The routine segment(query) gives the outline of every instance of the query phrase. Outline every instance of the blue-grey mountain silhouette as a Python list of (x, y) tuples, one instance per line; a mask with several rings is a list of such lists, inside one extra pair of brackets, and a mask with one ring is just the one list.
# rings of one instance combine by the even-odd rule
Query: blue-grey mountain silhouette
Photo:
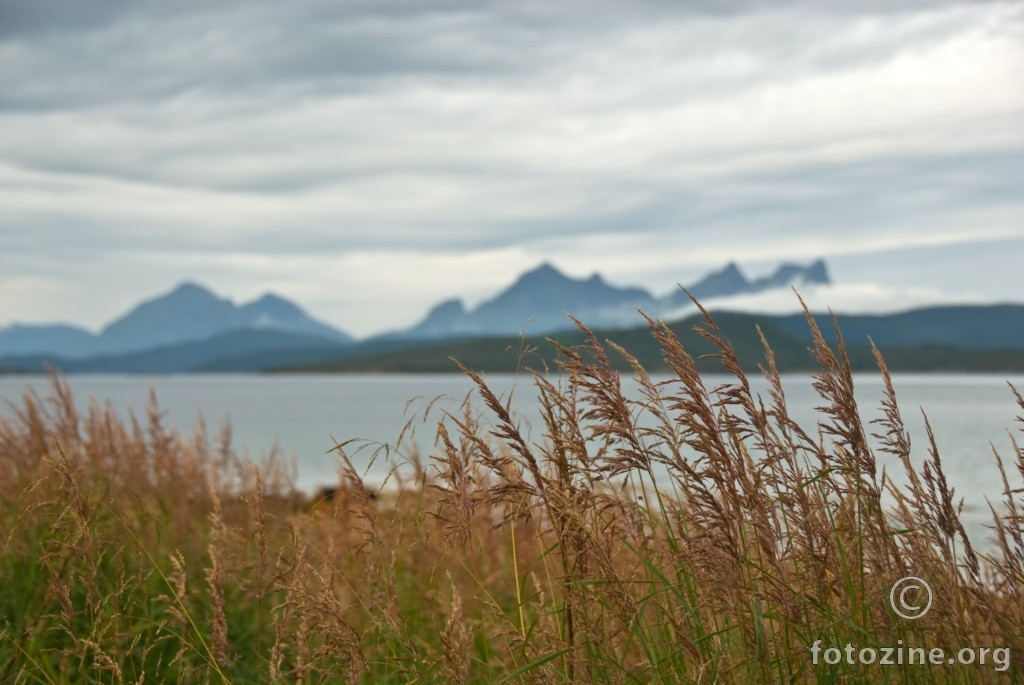
[[(723, 269), (709, 274), (699, 281), (687, 288), (696, 298), (700, 300), (745, 293), (749, 291), (750, 285), (734, 262), (730, 262)], [(689, 303), (689, 299), (681, 290), (672, 294), (671, 298), (680, 303)]]
[(77, 358), (99, 353), (99, 343), (96, 335), (85, 329), (64, 324), (44, 325), (29, 325), (15, 324), (0, 330), (0, 355), (20, 355), (47, 354), (70, 358)]
[[(692, 306), (689, 296), (679, 288), (659, 299), (642, 288), (611, 286), (598, 273), (586, 279), (571, 279), (547, 262), (521, 275), (510, 287), (469, 311), (459, 299), (447, 300), (434, 307), (418, 325), (391, 337), (428, 340), (442, 338), (492, 335), (541, 334), (570, 329), (573, 325), (567, 314), (571, 314), (592, 328), (627, 327), (642, 323), (638, 309), (652, 316), (666, 314), (677, 315), (680, 309)], [(711, 273), (687, 289), (700, 300), (747, 294), (790, 285), (826, 284), (830, 282), (824, 261), (818, 260), (806, 267), (785, 263), (769, 276), (749, 281), (732, 261), (722, 269)]]
[[(700, 301), (753, 293), (778, 288), (807, 285), (827, 285), (831, 283), (824, 260), (818, 259), (806, 267), (790, 263), (783, 263), (771, 274), (751, 281), (746, 278), (735, 263), (731, 262), (721, 270), (710, 274), (686, 289)], [(689, 297), (681, 290), (670, 295), (669, 300), (673, 305), (690, 305)]]
[(457, 300), (448, 300), (435, 307), (421, 323), (406, 332), (404, 336), (423, 339), (470, 335), (501, 335), (521, 333), (542, 334), (571, 327), (570, 313), (596, 327), (619, 324), (631, 314), (636, 317), (634, 308), (652, 306), (655, 301), (648, 292), (640, 288), (620, 288), (607, 284), (598, 273), (586, 279), (573, 279), (563, 274), (549, 263), (545, 263), (521, 275), (514, 284), (470, 312)]
[(79, 359), (100, 355), (118, 355), (207, 339), (230, 331), (256, 329), (320, 338), (329, 343), (352, 343), (352, 338), (348, 334), (315, 320), (294, 304), (276, 295), (268, 294), (254, 302), (241, 306), (219, 297), (200, 285), (186, 282), (168, 293), (141, 303), (108, 325), (97, 336), (83, 329), (66, 326), (14, 326), (0, 330), (0, 356), (21, 355), (52, 355), (69, 359)]

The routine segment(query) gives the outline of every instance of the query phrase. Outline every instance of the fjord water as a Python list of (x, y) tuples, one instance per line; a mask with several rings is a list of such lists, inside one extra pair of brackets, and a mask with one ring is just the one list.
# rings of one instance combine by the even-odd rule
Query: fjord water
[[(204, 375), (154, 376), (75, 375), (67, 378), (78, 402), (86, 409), (90, 400), (109, 404), (125, 416), (130, 411), (143, 420), (152, 387), (167, 425), (189, 435), (198, 428), (202, 414), (212, 441), (223, 421), (230, 421), (234, 446), (258, 462), (277, 444), (282, 455), (297, 466), (297, 485), (308, 492), (337, 480), (338, 459), (330, 448), (343, 441), (354, 465), (372, 482), (384, 481), (393, 463), (402, 463), (417, 445), (424, 458), (433, 452), (437, 422), (448, 412), (457, 414), (468, 395), (475, 410), (484, 408), (469, 379), (462, 375)], [(989, 520), (986, 499), (997, 505), (1003, 489), (992, 451), (994, 446), (1009, 463), (1012, 454), (1011, 433), (1019, 436), (1024, 425), (1015, 418), (1020, 414), (1006, 381), (1024, 390), (1024, 377), (971, 374), (896, 374), (893, 381), (901, 411), (912, 439), (912, 459), (919, 464), (927, 455), (928, 445), (922, 409), (930, 420), (948, 481), (965, 501), (964, 515), (973, 535), (986, 535), (981, 522)], [(538, 404), (530, 376), (488, 375), (487, 382), (503, 400), (510, 397), (533, 441), (541, 442), (543, 426), (538, 417)], [(791, 375), (783, 378), (791, 414), (810, 435), (816, 436), (822, 401), (814, 392), (809, 375)], [(8, 414), (28, 388), (47, 396), (51, 381), (43, 376), (0, 376), (1, 411)], [(854, 378), (861, 416), (868, 422), (881, 416), (882, 383), (878, 374), (859, 374)], [(896, 458), (877, 452), (878, 465), (898, 477), (900, 468)], [(763, 378), (750, 378), (753, 391), (767, 397), (767, 386)], [(708, 388), (729, 381), (727, 376), (705, 376)], [(637, 397), (634, 381), (624, 376), (623, 391)], [(408, 427), (400, 444), (396, 444), (404, 426)]]

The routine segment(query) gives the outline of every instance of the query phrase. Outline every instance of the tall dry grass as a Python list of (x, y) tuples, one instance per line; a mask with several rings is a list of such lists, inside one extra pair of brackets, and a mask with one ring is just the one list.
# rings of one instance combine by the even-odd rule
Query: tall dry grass
[[(964, 683), (1021, 681), (1024, 671), (1015, 663), (959, 666), (812, 664), (811, 646), (844, 647), (1006, 648), (1019, 659), (1024, 652), (1024, 528), (1022, 524), (1024, 452), (1016, 442), (992, 511), (992, 542), (980, 550), (967, 534), (933, 439), (918, 469), (883, 359), (877, 356), (885, 390), (881, 423), (862, 424), (842, 340), (832, 350), (815, 328), (813, 350), (821, 368), (812, 381), (822, 400), (818, 426), (800, 426), (790, 418), (783, 386), (766, 343), (764, 370), (770, 389), (765, 397), (754, 395), (728, 342), (707, 315), (703, 333), (715, 345), (730, 382), (708, 388), (693, 359), (664, 324), (649, 322), (673, 375), (656, 382), (625, 351), (592, 336), (578, 349), (561, 348), (559, 372), (532, 376), (544, 427), (527, 435), (510, 404), (469, 369), (476, 397), (437, 423), (436, 444), (423, 462), (414, 450), (404, 455), (413, 472), (387, 492), (370, 492), (353, 463), (352, 444), (338, 445), (339, 486), (330, 500), (305, 503), (277, 459), (255, 466), (234, 453), (229, 434), (184, 436), (166, 428), (154, 399), (142, 419), (118, 417), (108, 406), (79, 411), (65, 381), (56, 377), (48, 398), (30, 394), (0, 417), (0, 682), (257, 682)], [(934, 591), (934, 608), (920, 620), (901, 619), (888, 604), (892, 582), (909, 574), (925, 579)], [(638, 393), (627, 392), (608, 355), (631, 359)]]

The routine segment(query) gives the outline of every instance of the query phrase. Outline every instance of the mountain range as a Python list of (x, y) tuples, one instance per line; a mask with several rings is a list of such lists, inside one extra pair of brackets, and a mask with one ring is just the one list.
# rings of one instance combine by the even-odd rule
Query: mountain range
[(219, 297), (198, 284), (185, 282), (167, 294), (141, 303), (103, 328), (99, 334), (64, 324), (41, 326), (16, 325), (0, 330), (0, 356), (45, 354), (70, 359), (126, 354), (177, 344), (200, 341), (233, 331), (273, 331), (311, 337), (342, 344), (352, 343), (353, 339), (346, 333), (314, 319), (296, 305), (276, 295), (269, 293), (254, 301), (240, 306)]
[[(685, 291), (678, 288), (663, 297), (656, 297), (642, 288), (611, 286), (597, 273), (586, 279), (573, 279), (563, 274), (550, 264), (545, 263), (519, 277), (514, 284), (493, 298), (469, 311), (459, 299), (446, 300), (433, 308), (421, 323), (396, 335), (403, 338), (438, 339), (462, 336), (503, 335), (520, 333), (541, 334), (564, 330), (571, 326), (567, 313), (595, 328), (632, 326), (642, 321), (635, 312), (638, 308), (653, 317), (681, 314), (683, 310), (692, 308), (692, 303)], [(787, 263), (781, 265), (770, 275), (750, 282), (735, 263), (731, 263), (687, 288), (698, 299), (707, 300), (754, 293), (781, 287), (831, 284), (824, 260), (818, 260), (805, 267)]]
[[(354, 343), (352, 336), (312, 317), (297, 305), (271, 292), (252, 302), (239, 306), (194, 283), (184, 282), (169, 293), (143, 302), (96, 333), (65, 324), (37, 326), (15, 325), (0, 330), (0, 356), (49, 355), (69, 360), (122, 355), (214, 338), (233, 331), (271, 331), (312, 338), (337, 346)], [(469, 312), (459, 300), (449, 300), (434, 307), (419, 325), (381, 337), (394, 340), (415, 340), (516, 333), (528, 327), (531, 333), (545, 333), (573, 327), (567, 312), (596, 326), (637, 324), (636, 307), (656, 316), (683, 303), (676, 294), (657, 299), (643, 289), (608, 285), (597, 273), (588, 279), (571, 279), (546, 263), (526, 273), (500, 294)], [(786, 263), (770, 276), (750, 283), (733, 263), (693, 285), (694, 292), (710, 297), (747, 293), (791, 283), (829, 283), (825, 265), (821, 260), (805, 268)]]
[[(456, 298), (436, 305), (416, 326), (359, 341), (346, 333), (317, 320), (293, 303), (273, 293), (239, 306), (194, 283), (183, 283), (169, 293), (143, 302), (96, 333), (64, 324), (41, 326), (16, 325), (0, 330), (0, 372), (38, 372), (50, 367), (69, 372), (125, 372), (259, 371), (282, 368), (411, 370), (446, 364), (458, 354), (476, 355), (484, 366), (496, 347), (509, 348), (519, 336), (531, 336), (538, 345), (546, 335), (564, 336), (573, 326), (569, 313), (592, 328), (636, 340), (628, 331), (644, 324), (637, 307), (650, 316), (680, 323), (695, 307), (682, 289), (657, 297), (642, 288), (613, 286), (598, 274), (574, 280), (547, 263), (521, 275), (510, 287), (472, 309)], [(961, 365), (966, 349), (974, 356), (967, 368), (1024, 366), (1024, 307), (1018, 305), (935, 307), (886, 316), (839, 316), (845, 338), (864, 346), (869, 335), (878, 345), (901, 349), (910, 361), (929, 359), (935, 368)], [(701, 301), (721, 302), (732, 296), (791, 286), (825, 285), (830, 282), (825, 262), (819, 260), (806, 266), (784, 264), (767, 276), (749, 281), (733, 262), (686, 288)], [(750, 349), (759, 347), (754, 324), (766, 326), (785, 349), (806, 349), (807, 323), (802, 316), (751, 315), (751, 319), (737, 319), (737, 335), (752, 336)], [(821, 330), (828, 336), (832, 328), (826, 317), (819, 317)], [(908, 351), (926, 346), (924, 357)]]

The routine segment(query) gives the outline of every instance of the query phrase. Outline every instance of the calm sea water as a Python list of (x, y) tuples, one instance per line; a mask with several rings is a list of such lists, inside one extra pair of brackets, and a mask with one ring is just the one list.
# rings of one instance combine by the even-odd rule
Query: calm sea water
[[(425, 456), (432, 452), (436, 425), (446, 411), (458, 413), (461, 403), (474, 390), (470, 380), (460, 375), (218, 375), (140, 376), (78, 375), (67, 379), (83, 407), (92, 399), (110, 404), (119, 411), (143, 416), (152, 387), (169, 424), (186, 433), (195, 432), (202, 414), (212, 435), (222, 421), (230, 421), (236, 447), (258, 461), (275, 445), (297, 465), (297, 484), (308, 491), (336, 480), (338, 458), (330, 451), (337, 441), (358, 440), (346, 448), (356, 465), (366, 473), (368, 481), (381, 481), (390, 468), (384, 450), (400, 462), (416, 444)], [(980, 522), (987, 519), (985, 499), (997, 502), (1003, 490), (992, 452), (994, 446), (1007, 460), (1012, 452), (1010, 432), (1019, 437), (1022, 425), (1007, 380), (1024, 390), (1024, 376), (927, 374), (893, 376), (898, 400), (912, 439), (915, 462), (928, 456), (922, 409), (931, 422), (948, 479), (965, 502), (970, 527), (984, 536)], [(496, 393), (511, 400), (536, 440), (542, 439), (531, 378), (496, 375), (486, 377)], [(786, 394), (793, 415), (809, 433), (817, 429), (819, 397), (814, 393), (808, 376), (786, 376)], [(881, 381), (877, 375), (856, 376), (858, 401), (864, 420), (880, 417)], [(50, 387), (46, 377), (0, 377), (0, 399), (16, 403), (28, 388), (45, 395)], [(879, 453), (879, 465), (898, 470), (895, 460)], [(752, 378), (754, 391), (764, 393), (767, 385)], [(704, 379), (709, 386), (728, 379), (709, 376)], [(395, 450), (403, 426), (408, 426), (405, 437)], [(624, 389), (633, 390), (632, 379), (625, 378)], [(474, 395), (475, 406), (483, 408), (482, 402)], [(0, 411), (10, 411), (4, 402)]]

